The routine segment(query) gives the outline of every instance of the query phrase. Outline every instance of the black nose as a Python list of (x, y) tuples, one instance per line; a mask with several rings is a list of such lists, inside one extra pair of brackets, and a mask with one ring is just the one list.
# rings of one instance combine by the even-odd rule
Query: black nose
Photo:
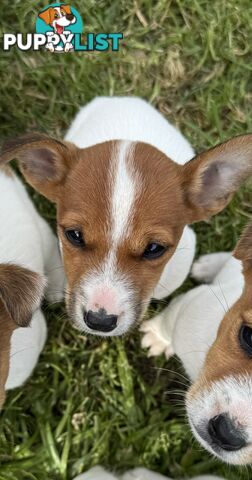
[(219, 446), (223, 449), (227, 451), (232, 451), (239, 450), (247, 444), (242, 434), (234, 425), (232, 421), (228, 415), (225, 413), (214, 417), (209, 421), (208, 428), (208, 432), (212, 440), (215, 444)]
[(86, 313), (84, 315), (84, 320), (86, 324), (89, 328), (93, 330), (105, 332), (109, 332), (115, 329), (117, 325), (117, 321), (118, 317), (115, 315), (107, 315), (107, 313), (105, 309), (99, 309), (99, 311), (95, 312), (90, 310)]
[(66, 16), (67, 20), (72, 21), (74, 19), (74, 15), (72, 14), (66, 14)]

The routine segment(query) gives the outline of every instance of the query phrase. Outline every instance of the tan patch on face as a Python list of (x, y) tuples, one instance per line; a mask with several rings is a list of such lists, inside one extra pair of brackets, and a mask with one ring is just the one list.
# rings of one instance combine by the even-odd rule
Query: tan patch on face
[[(82, 275), (89, 272), (90, 269), (100, 264), (106, 255), (109, 249), (109, 243), (108, 232), (111, 226), (109, 215), (110, 215), (111, 181), (109, 174), (114, 147), (112, 141), (105, 144), (99, 145), (83, 150), (76, 165), (69, 174), (59, 199), (57, 217), (59, 228), (59, 235), (62, 241), (64, 262), (70, 289), (80, 280)], [(85, 239), (86, 248), (83, 250), (74, 246), (69, 243), (64, 234), (65, 228), (73, 228), (81, 230)]]
[[(183, 207), (183, 194), (179, 184), (181, 171), (179, 166), (170, 160), (155, 148), (145, 144), (138, 144), (134, 145), (134, 154), (125, 159), (129, 175), (136, 179), (136, 195), (129, 217), (129, 234), (122, 235), (116, 247), (116, 260), (118, 270), (124, 273), (133, 285), (137, 296), (142, 300), (151, 295), (165, 265), (174, 252), (185, 225), (186, 219)], [(111, 217), (112, 211), (112, 196), (116, 174), (115, 152), (120, 152), (120, 142), (107, 142), (83, 150), (78, 162), (68, 176), (58, 203), (58, 215), (59, 233), (63, 246), (63, 255), (70, 291), (86, 275), (94, 268), (99, 268), (112, 247), (113, 224), (118, 220)], [(157, 242), (169, 246), (168, 252), (162, 257), (153, 261), (143, 260), (142, 255), (149, 242)], [(63, 232), (64, 228), (73, 228), (82, 230), (86, 244), (86, 249), (82, 250), (71, 245), (66, 239)], [(179, 219), (177, 213), (181, 209)]]

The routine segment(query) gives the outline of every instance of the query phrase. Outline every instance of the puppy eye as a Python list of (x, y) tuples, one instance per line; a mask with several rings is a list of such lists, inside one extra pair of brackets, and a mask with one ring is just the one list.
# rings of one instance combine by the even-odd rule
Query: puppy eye
[(66, 13), (62, 10), (61, 12), (62, 16), (66, 16)]
[(239, 334), (239, 338), (240, 344), (242, 348), (248, 356), (252, 358), (252, 328), (246, 325), (243, 325), (240, 330)]
[(59, 17), (58, 13), (55, 13), (54, 17), (55, 19), (59, 18)]
[(167, 251), (167, 247), (157, 243), (151, 243), (147, 245), (143, 254), (143, 258), (148, 259), (148, 260), (155, 259), (161, 256)]
[(69, 242), (75, 246), (79, 247), (83, 247), (85, 244), (83, 236), (81, 231), (73, 229), (68, 229), (70, 230), (65, 230), (65, 235)]

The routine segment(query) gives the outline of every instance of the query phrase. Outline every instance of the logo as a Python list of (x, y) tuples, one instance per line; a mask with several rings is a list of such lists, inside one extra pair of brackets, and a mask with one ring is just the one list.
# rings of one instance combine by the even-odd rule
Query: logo
[(123, 34), (118, 32), (110, 33), (87, 33), (84, 37), (84, 43), (82, 38), (83, 26), (83, 22), (81, 17), (77, 10), (68, 4), (58, 2), (51, 4), (40, 11), (37, 16), (35, 28), (36, 33), (29, 33), (25, 34), (19, 33), (4, 33), (3, 38), (3, 47), (4, 51), (8, 51), (15, 46), (22, 51), (34, 50), (35, 51), (43, 49), (52, 52), (59, 53), (75, 51), (111, 51), (115, 52), (119, 50), (119, 42), (123, 38)]

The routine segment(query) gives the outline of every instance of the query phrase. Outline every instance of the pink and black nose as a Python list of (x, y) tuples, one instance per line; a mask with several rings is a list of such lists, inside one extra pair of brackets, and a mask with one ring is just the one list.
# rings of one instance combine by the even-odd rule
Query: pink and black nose
[(101, 307), (98, 311), (94, 311), (90, 310), (89, 311), (84, 313), (84, 320), (86, 324), (91, 330), (103, 332), (110, 332), (114, 330), (116, 328), (117, 324), (118, 317), (115, 315), (108, 315), (105, 309)]

